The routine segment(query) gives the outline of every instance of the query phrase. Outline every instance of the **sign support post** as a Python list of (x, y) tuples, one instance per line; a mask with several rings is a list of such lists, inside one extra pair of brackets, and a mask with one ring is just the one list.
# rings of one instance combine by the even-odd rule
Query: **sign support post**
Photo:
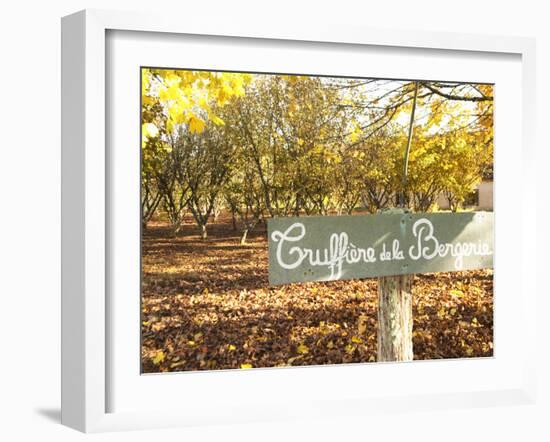
[[(408, 361), (413, 360), (413, 350), (412, 333), (413, 325), (412, 302), (412, 275), (400, 275), (396, 276), (379, 277), (378, 282), (378, 328), (377, 333), (378, 344), (377, 357), (378, 361)], [(414, 93), (410, 118), (408, 138), (404, 156), (403, 166), (402, 189), (400, 197), (400, 209), (389, 210), (389, 213), (406, 213), (404, 208), (407, 204), (407, 193), (408, 163), (413, 134), (414, 122), (418, 94), (419, 82), (414, 81)]]
[[(390, 361), (408, 361), (413, 360), (413, 345), (412, 338), (413, 324), (412, 301), (412, 287), (413, 275), (406, 274), (394, 276), (383, 276), (378, 278), (378, 317), (377, 340), (377, 362)], [(404, 214), (408, 212), (404, 209), (396, 208), (382, 212), (388, 214)]]

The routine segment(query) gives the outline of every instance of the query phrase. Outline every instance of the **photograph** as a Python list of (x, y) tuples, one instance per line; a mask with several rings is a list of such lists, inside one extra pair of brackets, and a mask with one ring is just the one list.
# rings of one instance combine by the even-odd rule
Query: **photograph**
[(493, 166), (494, 84), (437, 79), (407, 79), (327, 76), (319, 74), (222, 71), (144, 66), (140, 68), (141, 167), (141, 324), (141, 374), (211, 370), (245, 369), (494, 357), (493, 336)]
[(544, 130), (550, 115), (550, 28), (544, 2), (417, 1), (371, 2), (348, 0), (310, 3), (286, 0), (260, 7), (246, 0), (197, 2), (71, 1), (24, 1), (3, 3), (2, 136), (2, 252), (2, 350), (0, 442), (150, 442), (154, 439), (202, 442), (332, 442), (364, 439), (405, 442), (548, 441), (550, 351), (550, 328), (545, 325), (550, 304), (546, 288), (549, 242), (546, 188), (550, 157)]

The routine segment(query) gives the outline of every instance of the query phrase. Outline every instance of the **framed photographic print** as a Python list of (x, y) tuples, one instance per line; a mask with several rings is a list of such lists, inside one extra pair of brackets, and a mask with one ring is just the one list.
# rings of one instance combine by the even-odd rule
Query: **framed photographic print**
[[(536, 192), (530, 167), (533, 156), (532, 103), (534, 93), (533, 42), (528, 39), (343, 28), (274, 29), (203, 22), (184, 26), (168, 17), (86, 10), (63, 19), (63, 368), (62, 421), (83, 432), (371, 413), (381, 409), (389, 411), (531, 402), (533, 395), (534, 281), (525, 270), (534, 246), (534, 218), (527, 209)], [(522, 182), (510, 179), (521, 163)]]

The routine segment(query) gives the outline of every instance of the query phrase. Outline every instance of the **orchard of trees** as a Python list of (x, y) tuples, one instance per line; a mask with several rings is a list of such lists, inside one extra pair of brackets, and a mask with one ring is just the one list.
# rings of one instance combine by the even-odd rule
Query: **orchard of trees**
[[(203, 239), (207, 238), (209, 225), (221, 211), (231, 214), (235, 229), (241, 229), (241, 243), (246, 242), (248, 233), (268, 217), (325, 214), (351, 214), (358, 210), (374, 213), (397, 204), (398, 195), (403, 195), (405, 205), (416, 211), (432, 211), (439, 196), (444, 194), (454, 211), (458, 210), (484, 176), (492, 172), (493, 150), (493, 86), (484, 84), (466, 84), (435, 81), (409, 81), (231, 73), (181, 70), (142, 69), (142, 217), (144, 229), (155, 215), (162, 214), (169, 222), (174, 233), (178, 233), (186, 216), (192, 215)], [(404, 153), (413, 128), (406, 185), (403, 190)], [(414, 105), (416, 111), (414, 119), (409, 118)]]

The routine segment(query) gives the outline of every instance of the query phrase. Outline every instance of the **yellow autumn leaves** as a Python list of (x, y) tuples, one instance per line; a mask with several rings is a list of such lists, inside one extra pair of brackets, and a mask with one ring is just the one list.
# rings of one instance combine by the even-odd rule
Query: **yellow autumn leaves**
[(144, 114), (142, 120), (142, 142), (146, 143), (148, 139), (156, 137), (161, 129), (155, 119), (163, 119), (166, 131), (171, 132), (176, 124), (186, 124), (191, 133), (203, 133), (208, 120), (217, 125), (223, 125), (224, 121), (215, 113), (215, 108), (224, 106), (232, 98), (244, 95), (244, 87), (250, 80), (250, 75), (246, 74), (212, 72), (204, 71), (172, 70), (143, 68), (142, 73), (142, 104), (151, 108), (155, 108), (156, 113)]

